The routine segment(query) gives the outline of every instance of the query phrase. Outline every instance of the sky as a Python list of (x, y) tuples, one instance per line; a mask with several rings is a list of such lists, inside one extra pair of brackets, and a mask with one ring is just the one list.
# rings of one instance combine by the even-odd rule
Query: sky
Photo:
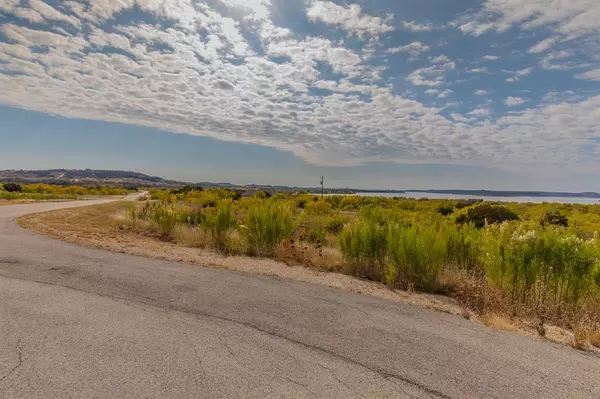
[(77, 168), (128, 169), (180, 180), (317, 186), (321, 174), (332, 187), (415, 189), (440, 188), (600, 191), (600, 3), (596, 0), (370, 0), (366, 1), (280, 0), (0, 0), (0, 169)]

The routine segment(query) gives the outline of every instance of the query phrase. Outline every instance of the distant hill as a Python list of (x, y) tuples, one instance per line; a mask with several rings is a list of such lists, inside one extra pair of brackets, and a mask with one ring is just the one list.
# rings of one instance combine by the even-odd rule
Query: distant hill
[(486, 196), (505, 197), (548, 197), (571, 198), (600, 198), (600, 193), (594, 192), (570, 193), (572, 192), (555, 192), (533, 191), (505, 191), (483, 190), (461, 190), (458, 189), (454, 190), (408, 190), (405, 192), (416, 192), (438, 194), (463, 195), (477, 196), (488, 197)]
[(0, 171), (0, 182), (12, 182), (22, 184), (33, 184), (37, 183), (67, 185), (80, 185), (84, 186), (99, 185), (112, 186), (135, 187), (180, 187), (186, 184), (182, 182), (164, 179), (159, 177), (146, 175), (141, 173), (129, 171), (115, 170), (103, 170), (85, 169), (81, 170), (73, 169), (49, 169), (47, 170), (6, 170)]

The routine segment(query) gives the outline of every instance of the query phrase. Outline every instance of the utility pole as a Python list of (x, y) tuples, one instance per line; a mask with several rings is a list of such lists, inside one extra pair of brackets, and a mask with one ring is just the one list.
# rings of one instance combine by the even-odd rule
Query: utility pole
[(320, 185), (321, 183), (321, 198), (323, 201), (324, 197), (324, 178), (325, 177), (321, 176)]

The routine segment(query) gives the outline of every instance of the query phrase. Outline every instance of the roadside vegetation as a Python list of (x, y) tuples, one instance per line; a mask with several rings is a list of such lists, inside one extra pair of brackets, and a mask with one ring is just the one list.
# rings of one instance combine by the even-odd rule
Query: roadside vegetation
[(271, 194), (259, 191), (250, 197), (231, 190), (188, 187), (174, 191), (156, 190), (151, 192), (151, 199), (133, 205), (122, 227), (163, 240), (194, 247), (211, 249), (227, 255), (244, 255), (274, 258), (292, 264), (339, 272), (382, 283), (393, 289), (450, 295), (483, 320), (506, 319), (510, 323), (535, 323), (540, 335), (545, 335), (545, 325), (560, 326), (573, 332), (574, 346), (600, 345), (600, 243), (597, 232), (600, 228), (600, 205), (536, 204), (503, 204), (474, 201), (424, 200), (349, 196), (328, 196)]
[(126, 195), (130, 190), (114, 187), (85, 187), (72, 185), (70, 186), (63, 186), (43, 184), (22, 185), (14, 183), (0, 183), (0, 200), (14, 201), (25, 200), (43, 201), (46, 200), (74, 200), (89, 196), (115, 196)]

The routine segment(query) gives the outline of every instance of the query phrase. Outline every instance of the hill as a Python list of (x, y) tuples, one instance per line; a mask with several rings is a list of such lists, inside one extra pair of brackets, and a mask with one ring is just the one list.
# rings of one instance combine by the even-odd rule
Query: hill
[(180, 187), (186, 184), (182, 182), (164, 179), (160, 177), (146, 175), (142, 173), (118, 170), (70, 169), (49, 169), (47, 170), (6, 170), (0, 171), (0, 182), (10, 182), (22, 184), (34, 184), (38, 183), (64, 185), (73, 185), (90, 186), (95, 185), (112, 186), (135, 187)]

